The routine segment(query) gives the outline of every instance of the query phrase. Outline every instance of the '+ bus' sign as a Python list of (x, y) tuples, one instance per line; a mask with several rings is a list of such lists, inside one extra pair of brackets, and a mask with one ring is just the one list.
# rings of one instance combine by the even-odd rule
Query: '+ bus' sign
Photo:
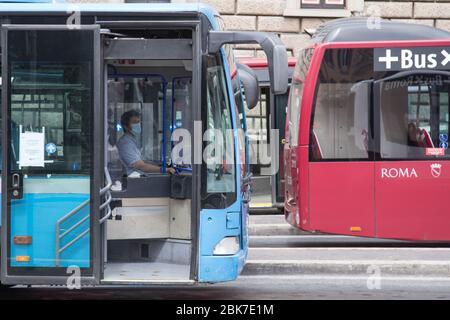
[(417, 70), (450, 70), (450, 47), (443, 47), (431, 46), (427, 47), (423, 46), (421, 47), (399, 48), (375, 48), (374, 51), (374, 60), (373, 58), (374, 71), (394, 71)]

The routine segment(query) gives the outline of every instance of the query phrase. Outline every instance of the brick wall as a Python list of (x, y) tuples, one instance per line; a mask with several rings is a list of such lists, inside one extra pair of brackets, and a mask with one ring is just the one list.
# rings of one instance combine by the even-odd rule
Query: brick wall
[[(202, 2), (210, 5), (220, 11), (228, 30), (270, 31), (278, 34), (287, 47), (291, 55), (296, 55), (299, 49), (308, 44), (310, 37), (304, 31), (314, 29), (324, 22), (334, 18), (307, 17), (309, 16), (297, 17), (287, 16), (285, 11), (289, 0), (203, 0)], [(450, 0), (422, 0), (418, 1), (398, 0), (391, 1), (383, 0), (364, 1), (364, 9), (360, 12), (353, 12), (352, 15), (373, 16), (380, 16), (384, 18), (399, 21), (420, 23), (445, 29), (450, 31)], [(239, 46), (238, 56), (260, 56), (264, 54), (254, 45)], [(125, 0), (67, 0), (71, 2), (122, 2)], [(172, 0), (172, 2), (199, 2), (196, 0)]]

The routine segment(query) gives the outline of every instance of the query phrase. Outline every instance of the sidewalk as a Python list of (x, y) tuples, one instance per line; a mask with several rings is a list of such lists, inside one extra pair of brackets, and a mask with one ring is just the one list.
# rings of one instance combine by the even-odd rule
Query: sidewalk
[(243, 275), (341, 275), (356, 276), (367, 275), (378, 271), (381, 276), (408, 276), (431, 277), (450, 277), (450, 248), (331, 248), (251, 248)]
[(367, 276), (375, 272), (385, 276), (437, 277), (450, 279), (450, 244), (434, 243), (422, 243), (402, 241), (309, 233), (294, 228), (284, 221), (284, 215), (259, 215), (250, 217), (249, 225), (250, 241), (250, 247), (247, 262), (243, 274), (248, 276), (257, 275), (270, 275), (274, 276), (289, 275), (319, 275)]

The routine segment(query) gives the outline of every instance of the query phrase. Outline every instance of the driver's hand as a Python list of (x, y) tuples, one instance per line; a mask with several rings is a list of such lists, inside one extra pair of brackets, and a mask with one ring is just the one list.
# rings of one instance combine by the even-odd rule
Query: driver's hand
[(168, 167), (167, 169), (166, 167), (166, 172), (171, 175), (174, 175), (176, 173), (176, 169), (172, 168), (173, 167)]

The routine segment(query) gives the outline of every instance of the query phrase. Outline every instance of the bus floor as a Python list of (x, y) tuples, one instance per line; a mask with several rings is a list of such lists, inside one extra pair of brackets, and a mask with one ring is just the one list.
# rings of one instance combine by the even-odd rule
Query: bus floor
[(163, 263), (159, 262), (108, 262), (105, 267), (103, 283), (115, 284), (120, 283), (153, 283), (176, 282), (190, 282), (190, 266), (186, 264)]

